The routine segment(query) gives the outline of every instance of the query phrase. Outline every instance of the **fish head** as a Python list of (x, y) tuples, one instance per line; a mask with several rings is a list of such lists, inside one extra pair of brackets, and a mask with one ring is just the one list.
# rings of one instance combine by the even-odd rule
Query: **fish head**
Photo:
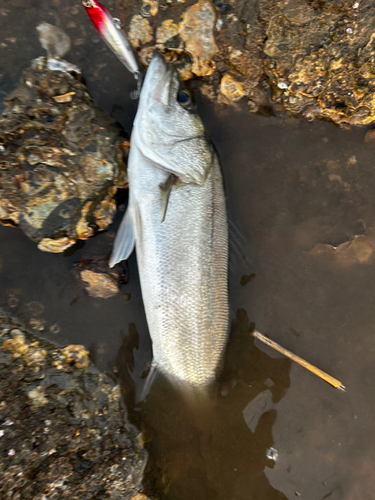
[(134, 139), (142, 154), (152, 161), (158, 167), (177, 176), (181, 182), (202, 185), (206, 179), (213, 161), (213, 150), (200, 118), (191, 104), (188, 94), (182, 88), (181, 82), (177, 71), (173, 65), (167, 63), (162, 55), (156, 54), (150, 64), (142, 88), (135, 126)]

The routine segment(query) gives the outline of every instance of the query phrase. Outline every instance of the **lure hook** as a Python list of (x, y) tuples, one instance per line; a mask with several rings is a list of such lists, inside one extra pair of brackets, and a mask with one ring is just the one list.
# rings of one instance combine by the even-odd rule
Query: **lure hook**
[(112, 20), (115, 26), (118, 30), (121, 30), (123, 27), (123, 25), (120, 19), (118, 18), (112, 18)]

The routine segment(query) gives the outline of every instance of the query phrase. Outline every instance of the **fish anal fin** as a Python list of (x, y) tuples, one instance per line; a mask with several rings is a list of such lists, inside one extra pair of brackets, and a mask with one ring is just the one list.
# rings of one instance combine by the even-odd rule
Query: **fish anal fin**
[(123, 218), (116, 236), (111, 256), (109, 262), (109, 267), (112, 268), (116, 264), (122, 261), (127, 259), (133, 251), (135, 245), (134, 224), (135, 223), (134, 219), (133, 210), (130, 208), (128, 208)]

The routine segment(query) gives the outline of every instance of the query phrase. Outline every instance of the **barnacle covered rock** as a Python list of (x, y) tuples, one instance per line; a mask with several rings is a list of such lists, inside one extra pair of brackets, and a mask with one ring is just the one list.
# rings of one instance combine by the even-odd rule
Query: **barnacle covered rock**
[(222, 79), (220, 85), (220, 91), (225, 97), (231, 101), (237, 101), (246, 95), (246, 93), (241, 83), (233, 79), (232, 75), (225, 74)]
[(103, 229), (111, 223), (115, 208), (114, 196), (116, 192), (115, 185), (119, 179), (123, 188), (126, 182), (122, 155), (118, 147), (123, 141), (113, 121), (94, 105), (86, 87), (67, 62), (44, 58), (40, 58), (33, 61), (30, 68), (24, 72), (19, 87), (4, 100), (6, 108), (0, 120), (0, 222), (20, 227), (28, 237), (37, 242), (41, 250), (60, 253), (80, 239), (86, 239), (99, 229)]
[[(138, 445), (139, 432), (129, 424), (121, 395), (120, 387), (109, 377), (95, 368), (89, 360), (87, 351), (81, 346), (71, 346), (61, 349), (42, 340), (43, 349), (34, 335), (24, 329), (15, 318), (9, 318), (0, 311), (0, 453), (2, 458), (0, 462), (0, 498), (37, 499), (67, 498), (74, 500), (99, 498), (117, 500), (148, 499), (139, 493), (147, 456)], [(32, 363), (31, 356), (36, 359)]]
[(110, 276), (106, 273), (100, 273), (85, 269), (80, 272), (81, 278), (83, 281), (87, 283), (87, 290), (90, 296), (98, 298), (103, 298), (105, 299), (111, 297), (119, 292), (119, 288), (115, 280)]
[(148, 20), (144, 18), (140, 15), (136, 15), (132, 18), (131, 22), (128, 35), (130, 41), (133, 46), (137, 48), (151, 41), (152, 37), (152, 30)]
[(79, 345), (70, 345), (60, 350), (61, 354), (66, 363), (73, 366), (77, 369), (86, 369), (89, 365), (89, 354), (87, 350), (83, 346)]
[(185, 50), (192, 56), (193, 62), (192, 70), (195, 75), (200, 76), (207, 76), (212, 74), (215, 69), (215, 64), (212, 59), (218, 50), (213, 33), (215, 24), (216, 16), (213, 6), (209, 0), (200, 0), (184, 12), (181, 23), (179, 25), (179, 33), (182, 40), (185, 44)]
[[(250, 111), (271, 114), (285, 112), (312, 120), (316, 118), (330, 120), (340, 125), (363, 125), (375, 123), (375, 3), (370, 0), (317, 1), (313, 0), (262, 0), (258, 2), (246, 0), (186, 0), (186, 2), (167, 2), (152, 19), (151, 25), (156, 37), (156, 44), (149, 38), (149, 44), (142, 49), (141, 60), (147, 66), (155, 49), (163, 53), (168, 61), (173, 62), (185, 80), (195, 76), (206, 76), (205, 81), (196, 83), (205, 95), (222, 103), (233, 104), (235, 100), (227, 96), (222, 98), (228, 88), (232, 97), (240, 94), (231, 92), (234, 87), (226, 86), (228, 74), (245, 89)], [(129, 12), (142, 12), (142, 0), (120, 0), (125, 24), (130, 25)], [(188, 54), (190, 61), (185, 61)]]

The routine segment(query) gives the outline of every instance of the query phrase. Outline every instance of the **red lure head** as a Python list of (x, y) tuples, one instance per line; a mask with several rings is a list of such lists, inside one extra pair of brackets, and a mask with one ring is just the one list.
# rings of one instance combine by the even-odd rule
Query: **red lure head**
[(101, 35), (106, 20), (109, 16), (108, 12), (102, 4), (96, 0), (82, 0), (82, 4), (85, 8), (87, 13), (95, 27)]

